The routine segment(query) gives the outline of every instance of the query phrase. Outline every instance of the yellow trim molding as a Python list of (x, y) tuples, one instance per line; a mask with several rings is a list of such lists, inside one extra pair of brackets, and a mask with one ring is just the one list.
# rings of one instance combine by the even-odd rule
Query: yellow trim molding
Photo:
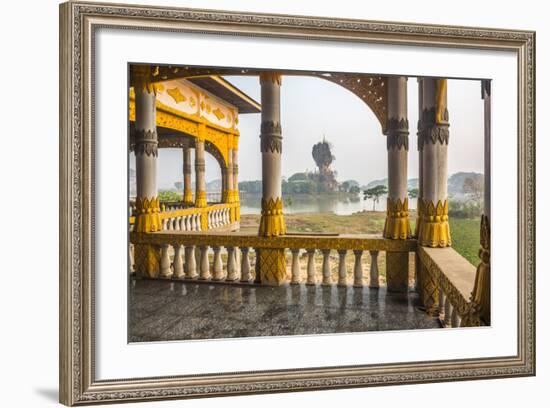
[(160, 202), (157, 196), (150, 199), (146, 198), (136, 198), (136, 216), (134, 230), (137, 232), (154, 232), (162, 230), (162, 226), (160, 214)]
[(383, 236), (390, 239), (408, 239), (412, 236), (409, 218), (408, 203), (408, 198), (394, 200), (390, 198), (387, 198), (387, 214), (385, 222)]
[(283, 203), (281, 197), (277, 197), (274, 201), (273, 197), (268, 200), (262, 198), (261, 207), (262, 207), (259, 231), (259, 235), (269, 237), (282, 235), (286, 234), (286, 227), (283, 214)]
[(202, 208), (207, 207), (207, 204), (206, 191), (198, 191), (196, 192), (195, 207)]
[(430, 200), (418, 200), (422, 207), (421, 211), (422, 215), (422, 219), (419, 231), (418, 240), (419, 244), (423, 246), (436, 247), (444, 247), (451, 246), (451, 235), (448, 220), (448, 200), (444, 200), (443, 202), (440, 200), (435, 203)]

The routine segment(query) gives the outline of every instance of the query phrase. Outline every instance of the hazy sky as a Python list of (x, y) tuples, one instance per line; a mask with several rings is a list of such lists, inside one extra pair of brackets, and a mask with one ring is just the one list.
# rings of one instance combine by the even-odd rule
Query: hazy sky
[[(297, 171), (314, 170), (315, 166), (311, 154), (312, 146), (324, 137), (332, 144), (336, 159), (331, 167), (338, 172), (337, 180), (355, 179), (363, 185), (373, 180), (387, 177), (386, 137), (382, 135), (380, 124), (370, 109), (356, 96), (344, 88), (323, 79), (298, 76), (284, 76), (281, 91), (283, 144), (282, 175), (288, 177)], [(461, 80), (448, 80), (448, 105), (450, 120), (449, 163), (449, 175), (459, 171), (483, 172), (483, 106), (479, 81)], [(239, 118), (240, 139), (239, 150), (239, 181), (261, 179), (261, 161), (259, 131), (260, 127), (260, 114), (241, 114)], [(416, 138), (416, 129), (418, 117), (418, 86), (416, 78), (408, 78), (408, 111), (410, 130), (408, 171), (409, 179), (418, 176), (418, 158)], [(159, 188), (174, 188), (174, 182), (182, 179), (182, 154), (180, 149), (159, 149)], [(257, 77), (228, 77), (227, 79), (254, 99), (260, 102), (260, 85)], [(206, 177), (208, 181), (221, 177), (220, 169), (214, 158), (206, 153)], [(134, 167), (133, 156), (130, 167)]]

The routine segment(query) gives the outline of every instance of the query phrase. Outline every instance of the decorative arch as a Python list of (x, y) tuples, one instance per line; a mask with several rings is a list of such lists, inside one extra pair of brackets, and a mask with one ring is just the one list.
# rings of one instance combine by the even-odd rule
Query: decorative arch
[[(313, 71), (311, 72), (304, 71), (276, 70), (283, 75), (306, 76), (320, 78), (334, 83), (344, 88), (358, 96), (371, 110), (380, 123), (383, 135), (386, 133), (387, 111), (387, 77), (378, 75), (363, 74), (357, 73), (333, 73)], [(212, 68), (181, 66), (164, 65), (164, 66), (152, 66), (152, 81), (157, 83), (169, 80), (181, 78), (188, 79), (209, 76), (257, 76), (266, 70), (254, 69), (226, 68)]]

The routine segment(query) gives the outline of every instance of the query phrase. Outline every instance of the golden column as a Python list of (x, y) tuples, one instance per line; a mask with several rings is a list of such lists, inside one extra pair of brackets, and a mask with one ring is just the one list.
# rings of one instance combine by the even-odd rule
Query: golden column
[[(133, 65), (131, 71), (131, 80), (135, 93), (135, 145), (137, 194), (136, 199), (136, 219), (133, 231), (145, 233), (160, 231), (162, 227), (160, 216), (160, 207), (157, 192), (156, 176), (158, 149), (158, 141), (156, 127), (156, 90), (152, 80), (151, 67), (142, 65)], [(153, 277), (159, 273), (160, 254), (157, 249), (149, 245), (135, 245), (135, 262), (137, 274)]]
[(449, 116), (447, 108), (447, 79), (423, 78), (422, 83), (422, 116), (420, 120), (422, 127), (419, 131), (419, 147), (422, 152), (422, 198), (418, 200), (418, 209), (421, 216), (420, 226), (418, 230), (418, 240), (420, 245), (432, 247), (446, 247), (451, 245), (451, 237), (448, 218), (447, 173), (447, 153), (449, 138)]
[[(412, 237), (409, 219), (407, 166), (408, 156), (408, 141), (409, 129), (407, 106), (407, 77), (388, 77), (387, 110), (388, 115), (386, 128), (388, 163), (388, 185), (387, 212), (383, 234), (384, 238), (405, 240)], [(387, 252), (387, 281), (388, 291), (401, 292), (408, 292), (408, 276), (409, 256), (408, 252)]]
[(191, 150), (189, 145), (186, 142), (183, 146), (183, 174), (184, 178), (183, 197), (183, 203), (187, 205), (193, 204), (193, 195), (191, 187), (191, 174), (192, 170), (191, 163)]
[[(259, 236), (270, 237), (285, 235), (286, 229), (283, 214), (281, 175), (282, 134), (280, 119), (280, 91), (282, 76), (277, 72), (262, 72), (260, 76), (262, 112), (261, 131), (262, 177), (262, 188), (261, 217), (259, 229)], [(263, 248), (260, 252), (260, 262), (259, 266), (261, 283), (269, 285), (280, 285), (286, 281), (286, 266), (284, 250), (275, 248)]]

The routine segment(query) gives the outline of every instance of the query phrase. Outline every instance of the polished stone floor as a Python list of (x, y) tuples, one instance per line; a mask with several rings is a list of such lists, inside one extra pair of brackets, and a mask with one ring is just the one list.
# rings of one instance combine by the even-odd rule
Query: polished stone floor
[(385, 288), (375, 289), (331, 286), (327, 287), (320, 286), (292, 285), (277, 287), (199, 283), (184, 281), (140, 280), (131, 280), (129, 298), (129, 342), (225, 338), (355, 332), (389, 330), (428, 329), (441, 327), (436, 319), (429, 317), (418, 308), (418, 295), (412, 292), (405, 294), (386, 293)]

